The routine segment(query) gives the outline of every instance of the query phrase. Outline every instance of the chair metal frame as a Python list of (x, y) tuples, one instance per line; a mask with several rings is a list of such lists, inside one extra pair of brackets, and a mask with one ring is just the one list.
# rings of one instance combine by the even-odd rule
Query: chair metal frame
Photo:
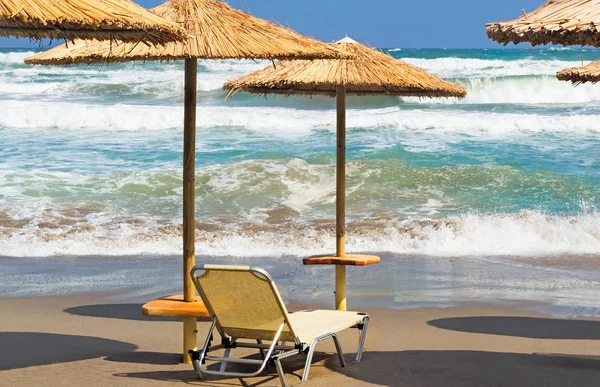
[[(189, 351), (194, 369), (199, 379), (203, 380), (203, 375), (212, 375), (238, 377), (254, 377), (260, 375), (265, 369), (268, 364), (275, 365), (282, 387), (287, 387), (287, 383), (281, 360), (290, 357), (305, 354), (306, 360), (302, 377), (302, 381), (308, 380), (310, 368), (315, 350), (316, 344), (328, 339), (333, 339), (341, 366), (345, 367), (346, 363), (340, 342), (336, 333), (330, 332), (315, 338), (309, 343), (301, 343), (297, 336), (293, 346), (282, 344), (278, 341), (281, 333), (286, 325), (291, 328), (286, 320), (282, 321), (270, 344), (266, 344), (261, 340), (256, 340), (256, 343), (242, 342), (235, 338), (227, 337), (223, 335), (219, 325), (218, 318), (212, 309), (196, 277), (196, 272), (206, 270), (203, 264), (193, 268), (190, 274), (197, 289), (207, 308), (212, 314), (211, 324), (202, 349), (198, 351)], [(362, 358), (369, 320), (369, 315), (365, 313), (362, 322), (354, 327), (361, 331), (356, 357), (352, 364), (360, 362)], [(248, 348), (257, 349), (261, 355), (262, 360), (235, 358), (230, 357), (231, 350), (236, 348)], [(250, 364), (258, 366), (257, 370), (253, 372), (231, 372), (226, 370), (227, 363)], [(248, 269), (260, 278), (270, 282), (274, 291), (276, 291), (273, 281), (266, 271), (252, 267)], [(218, 371), (203, 367), (206, 361), (221, 362), (220, 367)], [(215, 328), (222, 336), (221, 345), (212, 345)], [(224, 349), (224, 357), (209, 356), (210, 352)]]

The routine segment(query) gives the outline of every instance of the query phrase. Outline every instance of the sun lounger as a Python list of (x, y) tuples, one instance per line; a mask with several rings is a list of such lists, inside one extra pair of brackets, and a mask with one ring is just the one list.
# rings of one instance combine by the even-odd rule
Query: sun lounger
[[(341, 365), (346, 366), (342, 350), (336, 333), (348, 328), (357, 328), (361, 331), (355, 363), (361, 360), (369, 318), (367, 313), (326, 310), (310, 310), (288, 313), (275, 284), (269, 275), (262, 269), (251, 267), (216, 265), (201, 265), (194, 268), (191, 273), (195, 285), (212, 318), (212, 323), (203, 347), (198, 351), (190, 351), (195, 371), (200, 379), (205, 375), (216, 375), (236, 377), (253, 377), (261, 374), (267, 364), (275, 364), (282, 385), (286, 386), (286, 379), (280, 360), (305, 353), (306, 359), (302, 380), (307, 380), (316, 344), (329, 338), (334, 340)], [(260, 352), (262, 359), (229, 358), (230, 353), (233, 348), (254, 348)], [(249, 372), (227, 372), (226, 368), (228, 363), (256, 365), (257, 370)], [(213, 333), (216, 328), (222, 338), (221, 345), (212, 345)], [(202, 367), (206, 361), (221, 362), (219, 370)], [(209, 352), (224, 349), (223, 357), (208, 356)]]

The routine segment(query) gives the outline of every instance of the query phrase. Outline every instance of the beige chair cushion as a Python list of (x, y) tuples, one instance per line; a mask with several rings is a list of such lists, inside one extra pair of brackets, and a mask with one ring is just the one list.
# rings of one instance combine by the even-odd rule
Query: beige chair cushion
[(348, 328), (350, 328), (362, 323), (365, 315), (357, 312), (328, 310), (306, 310), (289, 314), (290, 324), (302, 343), (309, 344), (314, 339), (328, 333), (336, 333)]

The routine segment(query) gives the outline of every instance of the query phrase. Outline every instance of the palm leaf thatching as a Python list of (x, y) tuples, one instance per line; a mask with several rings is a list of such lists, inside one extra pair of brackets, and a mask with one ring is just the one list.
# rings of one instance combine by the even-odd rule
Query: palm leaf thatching
[(167, 20), (177, 23), (183, 27), (188, 35), (186, 42), (173, 42), (160, 46), (150, 47), (139, 44), (117, 44), (108, 42), (86, 41), (77, 41), (72, 44), (60, 46), (26, 59), (25, 62), (31, 64), (56, 65), (157, 60), (177, 60), (194, 58), (203, 59), (236, 59), (243, 58), (262, 59), (285, 58), (305, 58), (342, 57), (342, 53), (325, 43), (300, 35), (292, 30), (253, 16), (232, 8), (227, 4), (218, 0), (169, 0), (150, 11)]
[(540, 7), (529, 13), (525, 13), (515, 20), (510, 21), (489, 23), (486, 27), (488, 37), (502, 44), (528, 42), (535, 46), (551, 43), (565, 45), (586, 45), (600, 47), (600, 34), (598, 30), (600, 23), (600, 0), (548, 0)]
[(589, 83), (596, 83), (600, 81), (600, 61), (595, 61), (585, 66), (569, 68), (563, 70), (557, 73), (557, 78), (562, 81), (571, 81), (575, 85), (591, 82)]
[(122, 41), (135, 42), (142, 40), (146, 42), (157, 44), (184, 39), (183, 30), (177, 25), (162, 19), (129, 0), (0, 0), (0, 36), (25, 37), (35, 39), (41, 39), (45, 38), (73, 40), (79, 38), (105, 40), (117, 39)]
[(433, 97), (463, 97), (467, 94), (463, 87), (445, 81), (419, 68), (395, 59), (389, 55), (356, 42), (349, 38), (336, 42), (334, 46), (354, 55), (348, 59), (326, 59), (310, 61), (304, 60), (282, 61), (259, 71), (225, 83), (224, 87), (233, 93), (243, 91), (258, 94), (311, 95), (318, 94), (335, 97), (337, 86), (344, 85), (348, 95), (379, 95)]

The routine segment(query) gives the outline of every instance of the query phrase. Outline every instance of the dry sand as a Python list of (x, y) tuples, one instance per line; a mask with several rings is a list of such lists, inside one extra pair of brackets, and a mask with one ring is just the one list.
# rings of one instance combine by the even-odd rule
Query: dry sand
[[(370, 311), (372, 317), (363, 362), (340, 368), (330, 343), (323, 343), (318, 348), (310, 379), (304, 386), (358, 386), (362, 385), (467, 387), (476, 386), (502, 387), (537, 386), (543, 387), (600, 386), (600, 322), (589, 320), (564, 320), (500, 306), (472, 305), (444, 309), (382, 310)], [(181, 323), (144, 318), (139, 313), (139, 304), (98, 304), (97, 298), (75, 296), (68, 298), (46, 298), (0, 299), (0, 386), (144, 386), (165, 385), (234, 386), (243, 385), (278, 386), (275, 370), (269, 368), (263, 376), (246, 380), (213, 378), (203, 382), (198, 381), (190, 366), (180, 364)], [(300, 384), (302, 361), (284, 363), (289, 384)], [(353, 356), (358, 336), (355, 330), (340, 335), (349, 361)], [(208, 327), (208, 322), (199, 322), (199, 332), (201, 337)]]

